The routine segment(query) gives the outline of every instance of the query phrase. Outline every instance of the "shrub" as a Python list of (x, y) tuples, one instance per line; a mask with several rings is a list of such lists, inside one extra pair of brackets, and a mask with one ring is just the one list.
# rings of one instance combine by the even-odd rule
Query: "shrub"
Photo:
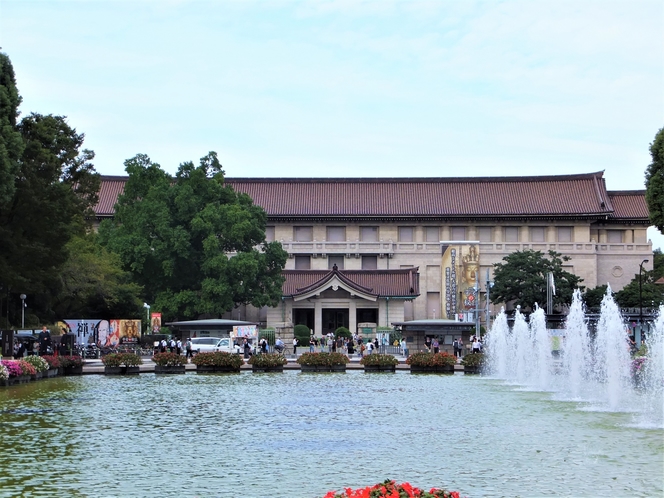
[(460, 492), (436, 488), (432, 488), (428, 491), (420, 489), (407, 483), (398, 484), (394, 481), (388, 479), (382, 483), (357, 489), (347, 488), (343, 492), (329, 491), (323, 498), (387, 498), (399, 498), (403, 497), (418, 498), (460, 498)]
[(41, 357), (33, 355), (34, 356), (28, 356), (22, 359), (33, 366), (37, 372), (43, 372), (49, 369), (49, 365), (46, 360)]
[(80, 356), (74, 355), (66, 355), (64, 356), (59, 356), (59, 361), (60, 367), (67, 368), (75, 367), (79, 367), (83, 366), (84, 361)]
[(198, 366), (228, 367), (232, 368), (239, 369), (243, 363), (243, 358), (237, 354), (225, 352), (214, 352), (204, 353), (206, 352), (197, 354), (192, 360), (192, 363)]
[(143, 363), (141, 357), (134, 353), (112, 353), (103, 357), (102, 356), (102, 361), (105, 366), (110, 367), (133, 367), (141, 365)]
[(485, 355), (482, 353), (471, 353), (464, 356), (461, 362), (462, 365), (470, 367), (483, 367), (485, 362)]
[(56, 369), (60, 367), (60, 360), (58, 356), (50, 355), (46, 355), (41, 357), (43, 359), (48, 363), (49, 369)]
[(159, 366), (179, 366), (187, 364), (187, 359), (185, 356), (179, 355), (176, 353), (165, 352), (155, 354), (152, 359), (155, 364)]
[(352, 335), (349, 329), (345, 327), (338, 327), (335, 331), (335, 337), (347, 338), (351, 338), (353, 336)]
[(372, 354), (363, 357), (360, 361), (361, 364), (367, 366), (394, 366), (398, 365), (399, 361), (392, 355), (386, 354)]
[(305, 325), (298, 324), (294, 328), (294, 335), (298, 340), (298, 346), (304, 346), (309, 344), (310, 336), (311, 334), (309, 328)]
[(346, 355), (342, 353), (311, 353), (307, 352), (300, 355), (296, 361), (300, 365), (323, 366), (333, 366), (346, 365), (350, 361)]
[(430, 367), (453, 366), (456, 364), (456, 357), (453, 355), (446, 352), (436, 353), (422, 352), (418, 352), (409, 356), (405, 362), (409, 365), (419, 367)]
[(276, 353), (269, 353), (267, 354), (263, 354), (253, 355), (248, 361), (248, 363), (256, 367), (273, 367), (286, 365), (288, 361), (283, 355)]

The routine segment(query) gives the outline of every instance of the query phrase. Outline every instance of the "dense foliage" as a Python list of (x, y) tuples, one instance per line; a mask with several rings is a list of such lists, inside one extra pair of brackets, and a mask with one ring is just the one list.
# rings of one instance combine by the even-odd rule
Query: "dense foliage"
[(239, 370), (244, 362), (240, 355), (226, 352), (211, 352), (207, 353), (201, 353), (197, 354), (193, 357), (192, 361), (197, 367), (201, 366), (210, 367), (219, 367), (230, 368)]
[(382, 483), (357, 489), (345, 488), (343, 492), (331, 491), (326, 494), (323, 498), (460, 498), (459, 492), (436, 488), (432, 488), (428, 491), (423, 490), (407, 483), (398, 484), (392, 480), (387, 480)]
[(497, 304), (510, 302), (525, 309), (534, 309), (536, 303), (541, 307), (546, 307), (547, 287), (547, 276), (549, 272), (553, 273), (556, 293), (553, 297), (553, 305), (567, 305), (571, 304), (573, 292), (582, 282), (581, 278), (563, 269), (563, 262), (568, 261), (570, 258), (554, 251), (548, 251), (548, 259), (541, 251), (525, 250), (515, 252), (503, 258), (504, 263), (498, 263), (494, 265), (494, 286), (491, 291), (491, 302)]
[(124, 192), (118, 199), (115, 220), (102, 222), (99, 232), (103, 245), (119, 255), (126, 270), (131, 271), (136, 282), (143, 287), (145, 299), (164, 313), (164, 319), (194, 318), (204, 314), (220, 316), (240, 304), (251, 304), (257, 307), (276, 305), (281, 297), (282, 271), (288, 256), (278, 242), (265, 242), (266, 213), (245, 194), (235, 192), (231, 186), (225, 184), (223, 171), (215, 153), (211, 152), (201, 159), (197, 167), (192, 162), (181, 163), (174, 178), (142, 153), (126, 161), (125, 168), (129, 176)]
[(483, 367), (485, 363), (485, 355), (482, 353), (469, 353), (464, 356), (461, 362), (462, 366), (473, 367)]
[(254, 367), (261, 368), (265, 368), (282, 366), (288, 363), (287, 359), (283, 355), (276, 353), (269, 353), (267, 354), (260, 354), (252, 355), (248, 362), (250, 364)]
[(179, 355), (176, 353), (166, 352), (158, 353), (153, 356), (152, 360), (156, 365), (161, 366), (181, 366), (186, 364), (187, 360), (186, 356)]
[(361, 364), (367, 366), (394, 366), (398, 365), (399, 361), (392, 355), (386, 354), (379, 354), (375, 353), (368, 355), (364, 356), (360, 361)]
[(454, 367), (456, 364), (456, 357), (450, 353), (444, 352), (437, 353), (423, 352), (417, 352), (412, 354), (406, 359), (406, 363), (411, 366), (420, 367)]
[(335, 352), (329, 353), (325, 352), (319, 353), (312, 353), (306, 352), (299, 356), (296, 361), (299, 365), (320, 366), (335, 366), (346, 365), (351, 360), (344, 354)]
[(142, 364), (142, 358), (138, 354), (132, 353), (112, 353), (102, 357), (103, 364), (107, 367), (131, 367), (138, 366)]
[(658, 131), (653, 142), (650, 146), (650, 150), (652, 162), (648, 167), (646, 171), (646, 201), (648, 205), (651, 223), (657, 227), (662, 232), (664, 232), (664, 127)]

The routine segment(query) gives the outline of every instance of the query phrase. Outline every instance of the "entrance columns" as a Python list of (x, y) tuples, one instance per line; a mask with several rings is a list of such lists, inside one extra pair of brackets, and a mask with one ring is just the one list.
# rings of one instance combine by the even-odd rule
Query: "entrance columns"
[(318, 336), (322, 336), (322, 301), (319, 299), (315, 300), (314, 313), (314, 335)]
[(357, 332), (357, 321), (356, 304), (355, 299), (351, 298), (348, 305), (349, 313), (349, 329), (352, 335)]

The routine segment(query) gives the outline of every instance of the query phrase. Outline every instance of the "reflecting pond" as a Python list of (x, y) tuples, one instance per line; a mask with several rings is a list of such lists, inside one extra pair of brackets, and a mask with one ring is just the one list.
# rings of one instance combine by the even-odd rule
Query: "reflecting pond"
[(664, 430), (634, 427), (632, 414), (594, 411), (579, 403), (556, 401), (548, 393), (523, 391), (497, 380), (463, 375), (366, 374), (361, 371), (333, 374), (310, 374), (288, 371), (278, 374), (257, 374), (156, 376), (150, 373), (130, 378), (91, 376), (60, 378), (0, 389), (0, 441), (0, 495), (9, 496), (267, 497), (319, 497), (329, 490), (368, 485), (390, 478), (427, 488), (433, 486), (455, 489), (471, 497), (502, 496), (662, 496), (664, 476)]

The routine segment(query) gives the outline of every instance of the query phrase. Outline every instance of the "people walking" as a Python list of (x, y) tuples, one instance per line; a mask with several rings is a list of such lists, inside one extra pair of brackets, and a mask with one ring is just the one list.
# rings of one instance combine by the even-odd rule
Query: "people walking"
[(182, 343), (180, 339), (178, 339), (176, 343), (176, 353), (178, 356), (181, 355), (182, 349)]
[(432, 346), (434, 354), (440, 353), (439, 352), (439, 342), (437, 338), (434, 338), (432, 342)]
[(407, 342), (405, 338), (402, 338), (400, 342), (400, 346), (404, 357), (408, 357), (408, 347)]
[(458, 340), (456, 337), (453, 342), (453, 350), (455, 358), (458, 358), (459, 356), (459, 347)]
[(186, 354), (186, 358), (188, 359), (193, 358), (193, 346), (192, 342), (190, 338), (188, 338), (185, 344)]
[(459, 359), (460, 358), (462, 358), (463, 354), (463, 341), (461, 337), (459, 337), (458, 342)]
[(296, 355), (297, 353), (298, 340), (295, 336), (293, 339), (293, 354)]

